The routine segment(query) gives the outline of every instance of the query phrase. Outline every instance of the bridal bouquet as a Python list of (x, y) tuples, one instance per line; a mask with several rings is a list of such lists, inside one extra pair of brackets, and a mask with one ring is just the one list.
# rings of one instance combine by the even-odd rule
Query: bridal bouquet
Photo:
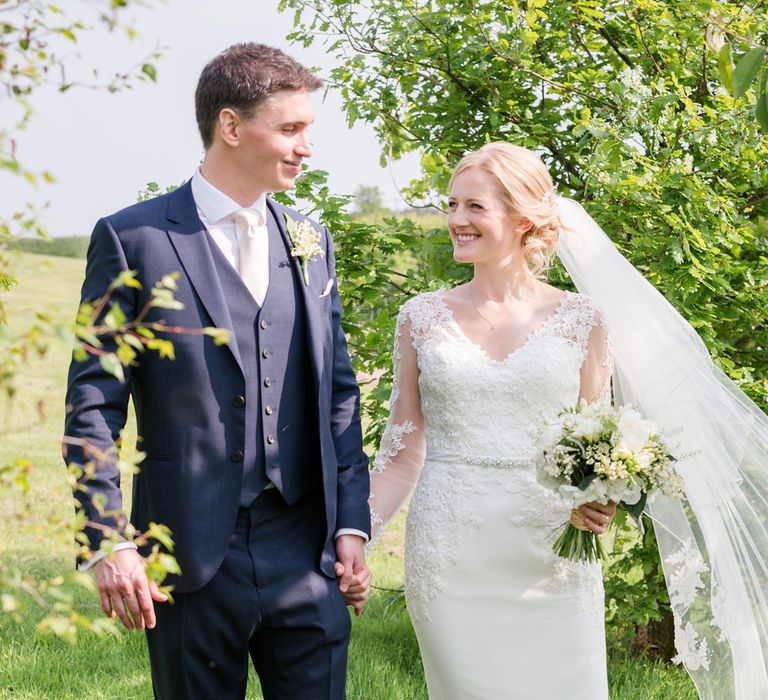
[[(683, 481), (671, 466), (675, 460), (659, 435), (657, 426), (629, 405), (617, 408), (606, 402), (582, 403), (561, 412), (556, 423), (546, 429), (541, 437), (541, 448), (537, 466), (537, 476), (540, 483), (555, 490), (573, 503), (574, 508), (592, 501), (603, 503), (614, 501), (640, 524), (640, 518), (649, 497), (659, 493), (679, 499), (683, 491)], [(567, 523), (553, 546), (556, 555), (575, 561), (595, 561), (604, 555), (598, 535)]]

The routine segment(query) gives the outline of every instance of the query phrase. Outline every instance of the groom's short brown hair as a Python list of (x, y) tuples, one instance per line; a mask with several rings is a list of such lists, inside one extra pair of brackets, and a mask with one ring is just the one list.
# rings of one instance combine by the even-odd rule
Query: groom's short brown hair
[(285, 90), (316, 90), (323, 86), (323, 81), (302, 65), (279, 49), (262, 44), (242, 43), (231, 46), (215, 57), (206, 65), (200, 76), (195, 95), (196, 116), (199, 130), (206, 150), (212, 145), (216, 124), (222, 109), (227, 108), (235, 110), (246, 120), (251, 118), (260, 104), (273, 94)]

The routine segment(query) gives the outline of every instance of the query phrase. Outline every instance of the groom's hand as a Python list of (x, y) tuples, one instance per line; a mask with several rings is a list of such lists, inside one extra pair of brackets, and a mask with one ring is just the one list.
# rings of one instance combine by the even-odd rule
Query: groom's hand
[(155, 583), (148, 581), (145, 571), (146, 565), (143, 557), (134, 549), (125, 549), (113, 553), (96, 563), (93, 568), (103, 611), (109, 618), (119, 617), (127, 630), (141, 630), (154, 628), (156, 623), (153, 601), (166, 602), (168, 597), (159, 591)]
[(337, 561), (335, 566), (335, 570), (340, 590), (345, 599), (346, 604), (353, 607), (356, 616), (360, 616), (369, 596), (371, 574), (365, 562), (364, 547), (364, 539), (356, 535), (340, 535), (336, 540)]

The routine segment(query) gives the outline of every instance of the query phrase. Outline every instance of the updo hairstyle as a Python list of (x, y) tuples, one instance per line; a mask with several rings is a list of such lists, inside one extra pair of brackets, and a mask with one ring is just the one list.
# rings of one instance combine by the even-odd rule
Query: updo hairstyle
[(465, 156), (458, 164), (452, 176), (451, 183), (462, 172), (472, 167), (476, 167), (490, 174), (496, 182), (501, 200), (510, 215), (514, 218), (524, 217), (532, 222), (533, 226), (522, 235), (521, 246), (523, 255), (530, 270), (536, 277), (542, 277), (551, 264), (560, 231), (557, 203), (555, 199), (552, 180), (547, 169), (538, 156), (528, 149), (505, 142), (492, 142)]

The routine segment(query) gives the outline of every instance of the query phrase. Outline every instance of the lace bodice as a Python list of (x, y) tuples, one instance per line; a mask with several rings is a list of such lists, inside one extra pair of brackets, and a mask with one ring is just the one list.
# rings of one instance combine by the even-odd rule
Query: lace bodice
[(538, 430), (566, 406), (574, 405), (580, 398), (593, 399), (610, 392), (610, 349), (599, 311), (588, 297), (567, 292), (554, 312), (528, 335), (524, 343), (502, 360), (493, 359), (463, 333), (439, 290), (414, 297), (402, 307), (398, 319), (394, 353), (395, 373), (388, 425), (373, 467), (371, 504), (375, 532), (395, 515), (415, 486), (423, 461), (461, 461), (471, 464), (500, 466), (529, 463), (534, 456)]

